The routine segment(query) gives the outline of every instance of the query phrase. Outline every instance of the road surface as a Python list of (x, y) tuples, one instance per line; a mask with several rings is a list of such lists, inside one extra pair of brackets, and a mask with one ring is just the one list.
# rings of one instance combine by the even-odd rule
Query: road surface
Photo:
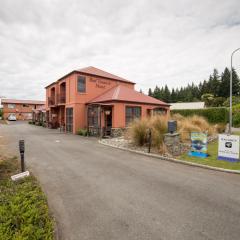
[(49, 204), (56, 218), (60, 239), (69, 240), (166, 240), (200, 240), (205, 239), (228, 240), (240, 240), (240, 175), (212, 171), (151, 158), (115, 149), (98, 144), (96, 138), (88, 138), (60, 133), (56, 130), (47, 129), (22, 123), (12, 123), (8, 125), (0, 125), (0, 135), (7, 137), (11, 151), (17, 152), (18, 139), (26, 139), (26, 160), (29, 168), (38, 178), (48, 197)]

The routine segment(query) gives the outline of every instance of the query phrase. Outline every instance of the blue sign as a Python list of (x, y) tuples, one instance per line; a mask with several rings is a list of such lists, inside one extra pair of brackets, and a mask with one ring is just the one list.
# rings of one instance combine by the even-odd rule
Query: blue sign
[(208, 156), (207, 151), (207, 134), (202, 132), (191, 132), (191, 149), (189, 153), (187, 154), (190, 156), (199, 157), (204, 158)]

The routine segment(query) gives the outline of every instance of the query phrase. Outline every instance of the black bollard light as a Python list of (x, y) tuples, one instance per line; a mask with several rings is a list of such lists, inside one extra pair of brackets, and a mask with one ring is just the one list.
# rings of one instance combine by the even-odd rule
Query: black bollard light
[(25, 144), (24, 140), (19, 140), (19, 150), (21, 158), (21, 172), (24, 172), (25, 170), (24, 156), (25, 148)]
[(152, 152), (151, 151), (152, 137), (152, 132), (151, 128), (149, 128), (148, 135), (148, 153)]

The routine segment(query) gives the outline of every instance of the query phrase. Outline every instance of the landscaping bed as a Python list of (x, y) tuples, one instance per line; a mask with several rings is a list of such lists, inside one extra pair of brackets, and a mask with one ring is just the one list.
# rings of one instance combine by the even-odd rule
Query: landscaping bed
[(32, 176), (28, 177), (23, 180), (14, 183), (10, 178), (10, 176), (19, 172), (19, 163), (16, 157), (5, 157), (0, 154), (0, 239), (9, 240), (37, 240), (39, 239), (50, 240), (54, 239), (54, 223), (52, 218), (49, 213), (46, 197), (42, 191), (40, 186), (36, 179)]
[[(218, 151), (218, 134), (223, 132), (225, 129), (225, 125), (217, 124), (214, 125), (209, 123), (205, 118), (196, 115), (188, 117), (184, 117), (180, 115), (174, 115), (173, 117), (177, 122), (179, 137), (179, 141), (175, 142), (171, 146), (178, 146), (178, 152), (171, 151), (168, 144), (164, 139), (164, 135), (167, 131), (167, 122), (169, 118), (162, 116), (157, 116), (150, 118), (137, 120), (133, 122), (131, 126), (124, 136), (117, 138), (103, 139), (99, 142), (106, 145), (145, 154), (148, 153), (148, 148), (149, 138), (148, 139), (149, 128), (152, 132), (152, 136), (151, 153), (160, 158), (163, 157), (168, 159), (183, 160), (181, 162), (191, 163), (205, 165), (212, 167), (233, 170), (240, 170), (240, 162), (229, 162), (217, 159)], [(188, 154), (191, 149), (191, 141), (190, 136), (191, 132), (201, 132), (207, 134), (208, 149), (207, 152), (209, 156), (205, 158), (193, 157), (189, 156)]]

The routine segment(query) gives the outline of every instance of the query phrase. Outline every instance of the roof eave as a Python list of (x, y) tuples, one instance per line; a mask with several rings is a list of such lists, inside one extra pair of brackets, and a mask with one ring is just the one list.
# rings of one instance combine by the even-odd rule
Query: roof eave
[(111, 100), (106, 100), (102, 101), (90, 102), (86, 103), (87, 105), (90, 104), (95, 104), (107, 102), (122, 102), (133, 103), (140, 104), (151, 105), (162, 106), (169, 107), (170, 105), (166, 103), (162, 104), (163, 103), (150, 103), (135, 101), (131, 101), (123, 100), (113, 99)]

